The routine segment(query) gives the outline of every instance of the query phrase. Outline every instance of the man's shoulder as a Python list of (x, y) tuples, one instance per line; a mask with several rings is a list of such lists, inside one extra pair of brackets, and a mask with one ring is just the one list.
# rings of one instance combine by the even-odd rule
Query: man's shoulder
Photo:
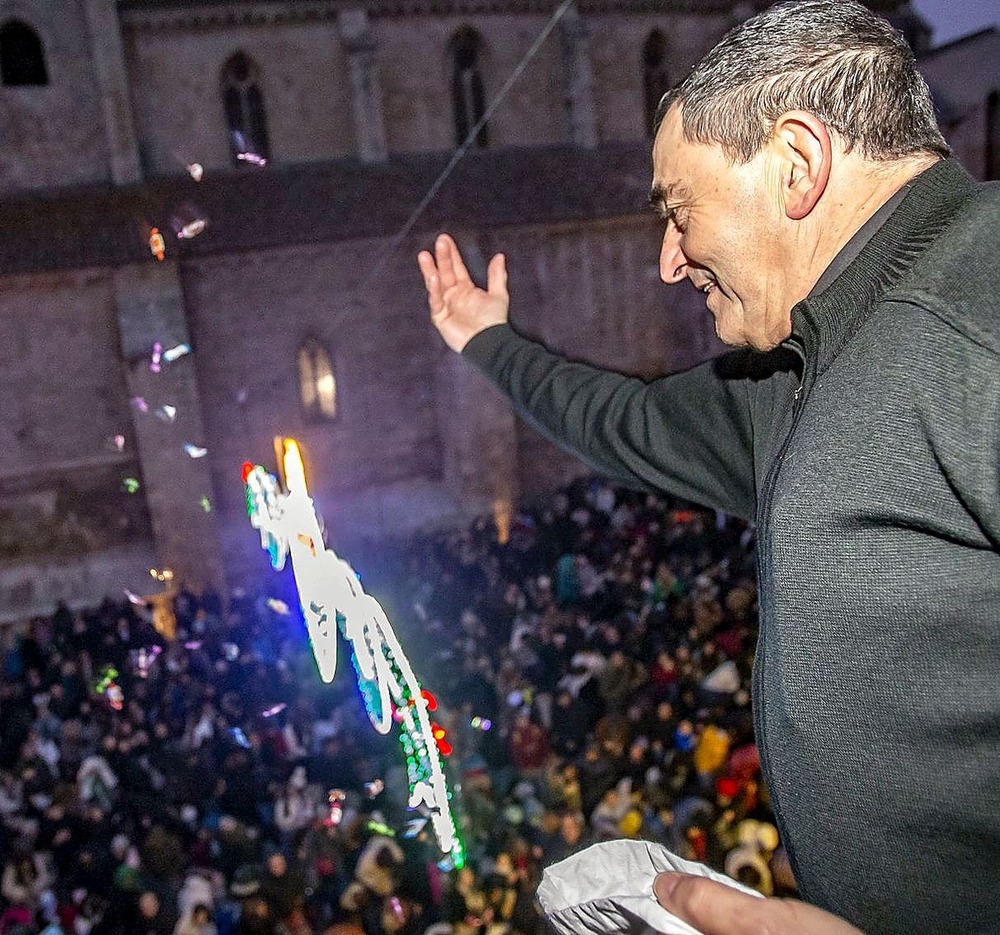
[(885, 296), (884, 300), (918, 305), (995, 352), (1000, 352), (1000, 216), (1000, 182), (977, 184), (975, 191), (963, 204), (949, 225), (913, 266), (908, 275)]

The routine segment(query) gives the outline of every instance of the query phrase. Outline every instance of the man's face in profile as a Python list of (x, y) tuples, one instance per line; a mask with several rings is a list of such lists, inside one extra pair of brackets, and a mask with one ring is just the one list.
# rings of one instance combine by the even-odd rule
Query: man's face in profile
[(790, 302), (774, 284), (780, 282), (779, 235), (780, 206), (775, 196), (779, 188), (774, 160), (769, 159), (767, 146), (747, 164), (730, 162), (720, 146), (689, 141), (683, 136), (680, 105), (674, 105), (667, 113), (654, 141), (652, 203), (666, 224), (660, 259), (660, 275), (665, 283), (677, 283), (685, 278), (706, 295), (706, 304), (715, 321), (716, 332), (724, 343), (766, 350), (777, 345), (790, 334)]

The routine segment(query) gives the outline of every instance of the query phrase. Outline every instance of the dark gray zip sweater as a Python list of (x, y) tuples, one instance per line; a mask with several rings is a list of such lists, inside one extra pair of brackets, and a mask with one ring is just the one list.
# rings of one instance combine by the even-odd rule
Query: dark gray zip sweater
[(954, 160), (944, 160), (925, 171), (844, 272), (793, 310), (793, 338), (769, 354), (736, 351), (691, 370), (648, 383), (561, 359), (503, 324), (478, 334), (464, 351), (535, 424), (613, 479), (642, 489), (662, 490), (757, 521), (761, 627), (754, 670), (754, 709), (765, 778), (803, 897), (874, 933), (1000, 933), (1000, 453), (1000, 185), (976, 185)]

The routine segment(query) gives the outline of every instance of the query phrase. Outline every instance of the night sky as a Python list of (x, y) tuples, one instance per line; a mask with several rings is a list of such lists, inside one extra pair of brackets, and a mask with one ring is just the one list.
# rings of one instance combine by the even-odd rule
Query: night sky
[(996, 0), (913, 0), (913, 6), (933, 27), (933, 45), (940, 45), (967, 34), (992, 25), (1000, 25), (1000, 6)]

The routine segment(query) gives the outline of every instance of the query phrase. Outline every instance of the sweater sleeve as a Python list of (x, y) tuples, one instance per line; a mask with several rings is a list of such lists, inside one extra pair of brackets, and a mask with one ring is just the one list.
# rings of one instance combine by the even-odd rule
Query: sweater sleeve
[(745, 381), (724, 376), (726, 356), (687, 371), (648, 382), (560, 358), (539, 344), (517, 335), (509, 325), (497, 325), (477, 334), (462, 352), (496, 385), (509, 396), (520, 413), (552, 439), (616, 482), (644, 490), (662, 491), (747, 518), (754, 517), (755, 503), (751, 417)]

